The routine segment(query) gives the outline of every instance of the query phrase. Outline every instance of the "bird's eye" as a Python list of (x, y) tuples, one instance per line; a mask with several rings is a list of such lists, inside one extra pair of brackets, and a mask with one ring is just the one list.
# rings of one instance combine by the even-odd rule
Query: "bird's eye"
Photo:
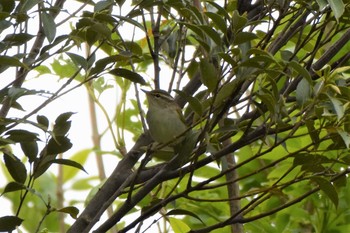
[(160, 94), (158, 94), (154, 95), (158, 98), (160, 97)]

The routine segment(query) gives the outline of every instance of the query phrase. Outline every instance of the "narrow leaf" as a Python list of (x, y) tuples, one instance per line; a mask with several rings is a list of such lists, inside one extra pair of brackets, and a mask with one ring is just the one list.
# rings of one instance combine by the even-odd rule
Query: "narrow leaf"
[(299, 106), (303, 106), (309, 99), (311, 94), (310, 91), (310, 85), (307, 79), (303, 78), (299, 83), (297, 86), (296, 91), (296, 99)]
[(205, 224), (199, 216), (192, 212), (184, 209), (174, 209), (172, 210), (171, 210), (167, 213), (166, 214), (167, 216), (176, 215), (187, 215), (195, 218), (204, 224)]
[(290, 67), (292, 68), (299, 74), (304, 78), (311, 84), (312, 83), (312, 79), (310, 73), (302, 66), (297, 62), (295, 61), (291, 61), (289, 64)]
[(339, 19), (343, 14), (345, 10), (345, 6), (342, 0), (327, 0), (332, 10), (337, 21), (339, 20)]
[(83, 166), (80, 164), (72, 160), (64, 159), (56, 159), (52, 160), (52, 163), (56, 163), (58, 164), (70, 166), (81, 170), (85, 172), (86, 173), (87, 173)]
[(218, 45), (221, 45), (222, 41), (220, 34), (211, 27), (207, 25), (199, 25), (199, 28), (211, 39)]
[(43, 29), (46, 37), (50, 43), (55, 39), (56, 33), (56, 25), (52, 16), (52, 15), (49, 14), (43, 11), (41, 15), (42, 22), (43, 26)]
[(342, 102), (335, 98), (330, 96), (327, 97), (331, 100), (332, 106), (337, 116), (338, 121), (339, 120), (343, 118), (344, 114), (344, 108)]
[(211, 12), (205, 12), (205, 13), (213, 22), (217, 27), (218, 29), (224, 33), (226, 33), (227, 29), (227, 25), (225, 21), (221, 15)]
[(216, 87), (217, 83), (217, 73), (216, 69), (213, 64), (204, 59), (201, 59), (200, 63), (200, 67), (201, 77), (203, 83), (208, 89), (211, 93)]
[(134, 72), (126, 69), (121, 68), (117, 68), (112, 70), (108, 73), (114, 74), (113, 75), (122, 77), (127, 79), (133, 82), (138, 83), (142, 85), (145, 85), (146, 83), (142, 76), (137, 73)]
[(321, 177), (312, 177), (311, 180), (315, 182), (319, 185), (319, 187), (330, 199), (336, 207), (338, 206), (339, 198), (338, 199), (338, 194), (335, 188), (331, 183), (331, 182)]

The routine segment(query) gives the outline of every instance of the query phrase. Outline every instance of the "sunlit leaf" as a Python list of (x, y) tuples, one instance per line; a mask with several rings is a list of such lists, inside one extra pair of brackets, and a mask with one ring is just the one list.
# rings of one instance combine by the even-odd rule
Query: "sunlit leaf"
[(186, 233), (190, 231), (192, 229), (182, 220), (181, 220), (174, 218), (170, 217), (169, 220), (170, 225), (172, 229), (175, 233)]
[[(79, 151), (72, 156), (70, 156), (70, 159), (80, 164), (85, 164), (86, 161), (92, 151), (91, 149), (86, 149)], [(70, 180), (78, 174), (79, 170), (73, 167), (67, 166), (66, 165), (63, 169), (63, 181), (66, 182), (69, 180)]]

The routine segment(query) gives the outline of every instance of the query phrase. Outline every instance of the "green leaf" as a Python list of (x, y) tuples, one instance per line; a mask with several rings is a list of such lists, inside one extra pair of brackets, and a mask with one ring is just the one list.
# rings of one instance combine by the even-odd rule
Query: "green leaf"
[(166, 216), (177, 215), (187, 215), (195, 218), (204, 224), (205, 224), (199, 216), (192, 212), (184, 209), (173, 209), (166, 213)]
[[(143, 31), (145, 31), (145, 29), (143, 25), (137, 21), (133, 19), (132, 19), (130, 15), (129, 15), (130, 17), (128, 17), (117, 15), (115, 15), (113, 16), (121, 20), (122, 22), (122, 20), (138, 28)], [(139, 15), (141, 15), (141, 11), (137, 10), (135, 11), (133, 12), (135, 12)]]
[(203, 112), (203, 108), (201, 103), (196, 97), (187, 95), (185, 92), (178, 90), (174, 90), (174, 91), (186, 100), (189, 104), (191, 109), (199, 116), (201, 116)]
[(104, 0), (97, 2), (94, 7), (94, 12), (100, 12), (98, 11), (108, 10), (112, 5), (113, 1), (107, 0)]
[(249, 32), (241, 32), (237, 33), (237, 34), (234, 39), (234, 44), (238, 45), (255, 39), (257, 38), (256, 34)]
[(289, 64), (289, 66), (292, 68), (300, 75), (307, 80), (310, 84), (312, 83), (312, 79), (310, 73), (299, 63), (293, 60), (293, 62), (292, 60)]
[(343, 118), (344, 114), (344, 108), (342, 102), (335, 98), (328, 95), (328, 98), (331, 100), (332, 106), (337, 116), (338, 121), (339, 120)]
[(53, 132), (54, 137), (61, 136), (65, 136), (69, 130), (71, 126), (71, 121), (68, 121), (68, 119), (75, 113), (71, 112), (69, 112), (61, 114), (56, 118), (54, 126), (52, 133)]
[(345, 10), (345, 6), (342, 0), (327, 0), (332, 10), (337, 21), (339, 20), (339, 19), (343, 14)]
[(198, 27), (210, 38), (218, 45), (221, 45), (222, 41), (220, 34), (216, 31), (210, 26), (206, 25), (199, 25)]
[(2, 216), (4, 217), (0, 217), (0, 231), (3, 232), (11, 232), (16, 229), (16, 227), (20, 226), (23, 221), (24, 220), (20, 218), (15, 216)]
[(56, 33), (56, 25), (54, 21), (54, 18), (49, 14), (44, 11), (41, 14), (42, 24), (45, 35), (50, 43), (55, 39)]
[(25, 155), (29, 160), (30, 163), (34, 162), (35, 159), (38, 153), (38, 146), (36, 141), (29, 141), (25, 142), (21, 142), (20, 145), (22, 150)]
[(276, 108), (275, 110), (276, 102), (276, 101), (270, 93), (262, 91), (261, 93), (257, 93), (257, 96), (268, 109), (270, 113), (272, 116), (276, 114)]
[(11, 130), (6, 132), (6, 135), (10, 135), (6, 138), (10, 140), (11, 140), (15, 142), (30, 142), (34, 141), (39, 140), (36, 133), (34, 133), (24, 130), (20, 130), (15, 129), (17, 130)]
[[(133, 55), (141, 56), (143, 55), (143, 51), (139, 44), (135, 42), (131, 41), (126, 41), (119, 44), (119, 45), (125, 48), (125, 51), (121, 51), (121, 52), (124, 56), (125, 57), (130, 57), (128, 56)], [(131, 55), (130, 53), (131, 51)]]
[(312, 140), (315, 145), (318, 145), (320, 141), (319, 135), (319, 131), (317, 130), (316, 129), (314, 125), (315, 121), (313, 120), (306, 120), (305, 124), (306, 124), (308, 130), (309, 136), (310, 136)]
[(32, 8), (41, 2), (41, 0), (26, 0), (20, 3), (23, 3), (19, 6), (21, 6), (20, 8), (20, 12), (25, 12), (25, 13)]
[(55, 126), (57, 123), (58, 125), (63, 123), (67, 122), (70, 117), (74, 114), (76, 113), (73, 112), (66, 112), (61, 114), (56, 118), (55, 122)]
[(13, 9), (14, 9), (16, 4), (15, 5), (15, 0), (2, 0), (0, 3), (3, 12), (11, 13)]
[(37, 115), (37, 121), (39, 125), (43, 126), (44, 129), (47, 130), (49, 125), (49, 121), (46, 116), (41, 115)]
[(20, 62), (20, 60), (19, 59), (15, 57), (5, 56), (0, 56), (0, 71), (2, 71), (8, 68), (9, 67), (19, 67), (28, 68), (24, 63)]
[(218, 29), (224, 33), (226, 33), (227, 29), (227, 26), (225, 21), (221, 15), (211, 12), (205, 12), (205, 15), (209, 17), (217, 27)]
[(35, 36), (25, 33), (19, 33), (17, 34), (8, 34), (3, 40), (3, 42), (5, 42), (11, 45), (12, 46), (18, 46), (23, 44), (27, 42), (33, 38)]
[(68, 150), (72, 147), (72, 144), (68, 138), (63, 136), (58, 136), (54, 138), (52, 138), (50, 139), (47, 146), (47, 155), (55, 155), (66, 152)]
[(73, 206), (69, 206), (67, 207), (66, 207), (56, 210), (57, 212), (66, 213), (70, 215), (73, 219), (76, 219), (79, 213), (79, 209)]
[(11, 176), (16, 182), (24, 184), (23, 183), (25, 182), (27, 175), (27, 171), (25, 166), (17, 157), (12, 154), (6, 153), (4, 153), (4, 159), (5, 165)]
[(340, 129), (337, 129), (338, 134), (340, 135), (344, 142), (344, 143), (349, 150), (350, 147), (350, 135), (349, 133), (344, 131)]
[(70, 166), (81, 170), (85, 172), (86, 173), (87, 173), (83, 166), (80, 164), (72, 160), (64, 159), (55, 159), (50, 162), (53, 163), (64, 165)]
[[(39, 177), (47, 171), (47, 170), (52, 164), (52, 162), (51, 161), (55, 159), (57, 155), (58, 154), (44, 154), (44, 155), (34, 162), (34, 171), (33, 175), (35, 179)], [(42, 150), (45, 151), (45, 150), (46, 149)]]
[(310, 98), (311, 96), (311, 88), (309, 82), (308, 83), (307, 79), (303, 78), (298, 84), (296, 90), (296, 99), (299, 106), (303, 106)]
[(322, 10), (328, 5), (328, 4), (327, 0), (316, 0), (317, 4), (319, 5), (319, 9)]
[(202, 30), (198, 27), (198, 25), (191, 24), (187, 23), (181, 23), (183, 24), (193, 32), (201, 38), (204, 39), (204, 35)]
[(169, 220), (170, 225), (172, 229), (174, 232), (175, 233), (186, 233), (190, 231), (192, 229), (182, 220), (181, 220), (174, 218), (170, 217)]
[(104, 37), (109, 38), (111, 35), (111, 31), (106, 24), (100, 23), (96, 23), (90, 27), (89, 26), (89, 30), (91, 30), (98, 34), (103, 36)]
[[(79, 163), (80, 164), (85, 164), (86, 161), (89, 155), (92, 151), (92, 149), (86, 149), (79, 151), (72, 156), (71, 155), (70, 159)], [(63, 181), (64, 183), (76, 176), (79, 171), (79, 170), (76, 169), (68, 166), (65, 166), (63, 169)]]
[(339, 207), (338, 206), (339, 201), (338, 194), (335, 188), (330, 181), (327, 180), (321, 177), (313, 177), (310, 179), (318, 184), (320, 189), (328, 196), (335, 206), (335, 207)]
[(81, 67), (85, 70), (89, 69), (88, 68), (88, 64), (87, 60), (83, 57), (77, 54), (72, 53), (68, 52), (66, 52), (66, 53), (72, 60), (75, 65), (79, 68)]
[(201, 59), (200, 62), (200, 66), (201, 78), (202, 82), (208, 89), (211, 93), (216, 87), (217, 83), (217, 71), (214, 65), (205, 59)]
[(103, 71), (108, 64), (112, 64), (122, 59), (125, 60), (129, 60), (130, 58), (131, 57), (127, 57), (119, 55), (112, 55), (114, 56), (110, 56), (97, 60), (99, 61), (96, 61), (95, 65), (91, 70), (90, 75), (99, 73)]
[(134, 72), (127, 69), (121, 68), (115, 68), (108, 72), (111, 73), (113, 75), (122, 77), (127, 79), (133, 82), (138, 83), (142, 85), (145, 85), (146, 83), (142, 76), (137, 73)]
[(245, 26), (247, 22), (247, 18), (243, 16), (240, 15), (236, 9), (233, 13), (232, 20), (231, 19), (232, 24), (232, 28), (233, 32), (237, 32), (242, 30)]
[(26, 186), (24, 184), (16, 182), (12, 182), (8, 183), (4, 189), (3, 193), (1, 195), (5, 194), (6, 193), (12, 192), (20, 190), (25, 190), (26, 188)]

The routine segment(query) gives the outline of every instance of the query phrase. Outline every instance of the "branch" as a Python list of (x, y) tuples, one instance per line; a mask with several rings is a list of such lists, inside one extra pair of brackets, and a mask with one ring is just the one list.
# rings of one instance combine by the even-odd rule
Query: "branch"
[(339, 40), (335, 42), (335, 44), (328, 49), (322, 56), (319, 60), (312, 65), (312, 69), (317, 71), (318, 70), (319, 70), (331, 60), (345, 45), (350, 39), (350, 29), (348, 30), (347, 30)]
[[(227, 219), (227, 220), (211, 226), (197, 230), (192, 230), (188, 232), (192, 233), (203, 233), (210, 232), (213, 230), (227, 226), (227, 225), (240, 223), (242, 224), (254, 221), (274, 214), (295, 204), (303, 200), (307, 197), (321, 190), (319, 186), (317, 187), (290, 201), (278, 207), (264, 213), (260, 214), (247, 218), (236, 218), (235, 216)], [(332, 182), (350, 173), (350, 168), (348, 168), (334, 177), (330, 180)]]
[[(35, 59), (39, 53), (41, 48), (42, 48), (45, 37), (44, 31), (42, 25), (40, 25), (40, 27), (37, 33), (36, 38), (30, 51), (28, 55), (24, 60), (24, 63), (29, 67), (34, 64)], [(30, 70), (30, 67), (29, 69), (22, 67), (17, 71), (16, 76), (16, 78), (12, 84), (13, 87), (21, 87)], [(7, 115), (11, 107), (11, 97), (7, 96), (4, 100), (2, 107), (0, 110), (0, 117), (1, 117), (5, 118)], [(66, 0), (57, 0), (54, 5), (54, 6), (57, 10), (50, 11), (51, 16), (55, 19), (62, 8)]]
[(84, 232), (88, 232), (94, 225), (98, 220), (103, 213), (109, 205), (105, 202), (111, 198), (114, 194), (123, 184), (132, 173), (132, 170), (131, 170), (140, 157), (145, 151), (142, 147), (145, 147), (151, 143), (150, 137), (148, 135), (142, 134), (136, 142), (134, 146), (118, 164), (113, 172), (109, 177), (104, 184), (92, 199), (84, 210), (75, 222), (70, 228), (67, 232), (69, 233)]

